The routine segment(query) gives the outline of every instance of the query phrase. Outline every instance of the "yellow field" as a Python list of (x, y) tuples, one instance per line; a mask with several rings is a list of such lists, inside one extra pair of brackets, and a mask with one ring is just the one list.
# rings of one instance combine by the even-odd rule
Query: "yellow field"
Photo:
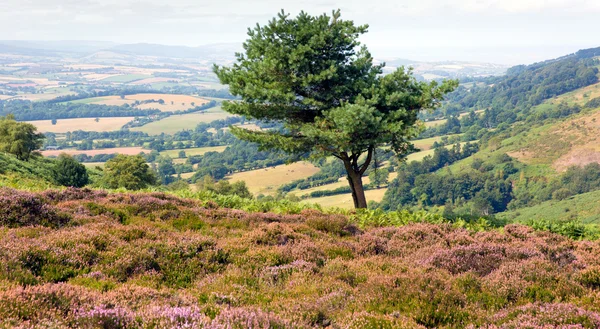
[(436, 126), (441, 125), (447, 122), (447, 119), (442, 119), (440, 120), (436, 120), (432, 121), (424, 122), (425, 127), (427, 127), (427, 128)]
[(70, 155), (85, 154), (89, 156), (92, 156), (100, 154), (115, 154), (136, 155), (142, 152), (147, 153), (151, 152), (140, 147), (119, 147), (117, 148), (102, 149), (86, 150), (77, 150), (73, 149), (57, 150), (49, 150), (41, 152), (43, 156), (57, 156), (63, 153), (69, 154)]
[[(182, 179), (188, 179), (192, 177), (195, 173), (196, 172), (191, 172), (187, 173), (183, 173), (180, 175)], [(174, 176), (177, 177), (177, 175)], [(193, 185), (195, 184), (190, 184)]]
[(120, 130), (122, 126), (134, 119), (134, 117), (109, 117), (105, 118), (100, 118), (97, 123), (94, 118), (59, 119), (58, 119), (56, 125), (52, 125), (51, 120), (47, 120), (27, 121), (36, 126), (40, 132), (44, 132), (65, 133), (79, 130), (88, 131), (97, 131), (99, 132)]
[[(307, 199), (301, 202), (308, 203), (315, 203), (320, 205), (324, 207), (337, 207), (347, 209), (352, 209), (354, 206), (351, 193), (346, 193), (348, 194), (343, 194), (331, 196), (316, 198)], [(387, 190), (386, 188), (380, 188), (382, 189), (370, 190), (365, 191), (367, 202), (372, 200), (378, 202), (382, 200), (384, 195)]]
[(411, 154), (406, 157), (406, 162), (417, 161), (419, 161), (429, 155), (433, 155), (434, 153), (434, 149), (430, 149), (426, 150), (414, 153)]
[(213, 147), (202, 147), (198, 148), (180, 149), (168, 150), (160, 152), (160, 155), (167, 155), (173, 159), (178, 158), (179, 154), (180, 151), (184, 151), (186, 154), (186, 156), (202, 155), (208, 152), (222, 152), (228, 147), (226, 146), (217, 146)]
[[(436, 142), (440, 142), (443, 136), (438, 136), (440, 137), (435, 137), (424, 139), (411, 141), (412, 144), (417, 148), (423, 150), (427, 150), (431, 149), (435, 141)], [(445, 137), (459, 136), (461, 134), (457, 134), (455, 135), (446, 135)]]
[(292, 164), (266, 168), (237, 173), (236, 173), (227, 177), (232, 182), (245, 181), (251, 193), (256, 195), (259, 194), (271, 195), (276, 193), (277, 188), (282, 185), (300, 179), (308, 177), (318, 172), (320, 169), (313, 165), (307, 162), (297, 162)]
[(92, 168), (99, 167), (104, 168), (105, 162), (85, 162), (81, 164), (88, 168)]
[(199, 123), (203, 122), (208, 123), (217, 120), (224, 119), (233, 115), (221, 110), (219, 106), (214, 108), (211, 108), (206, 111), (192, 113), (180, 115), (173, 115), (161, 120), (149, 123), (141, 127), (137, 127), (130, 129), (133, 131), (140, 131), (148, 133), (150, 135), (158, 135), (162, 133), (169, 134), (184, 130), (193, 130)]
[(119, 96), (109, 96), (92, 98), (76, 101), (79, 103), (99, 104), (120, 106), (126, 104), (133, 105), (135, 101), (157, 100), (162, 99), (166, 103), (162, 104), (154, 102), (145, 104), (141, 104), (135, 107), (142, 109), (159, 109), (160, 111), (169, 112), (180, 110), (185, 110), (208, 103), (210, 100), (198, 97), (186, 95), (162, 94), (136, 94), (132, 95), (128, 95), (123, 99)]

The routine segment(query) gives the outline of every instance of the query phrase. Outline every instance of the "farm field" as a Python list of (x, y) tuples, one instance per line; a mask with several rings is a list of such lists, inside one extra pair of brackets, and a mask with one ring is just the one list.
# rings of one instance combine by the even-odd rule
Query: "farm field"
[(429, 128), (430, 127), (434, 127), (440, 125), (441, 125), (447, 122), (447, 119), (442, 119), (440, 120), (436, 120), (424, 122), (425, 127)]
[(89, 156), (92, 156), (100, 154), (115, 154), (136, 155), (142, 152), (149, 153), (150, 151), (141, 147), (118, 147), (116, 148), (103, 149), (85, 150), (68, 149), (58, 150), (47, 150), (41, 151), (42, 155), (46, 157), (53, 156), (57, 156), (63, 153), (70, 155), (85, 154)]
[(219, 106), (206, 111), (191, 113), (180, 115), (173, 115), (161, 120), (149, 123), (141, 127), (137, 127), (130, 129), (133, 131), (140, 131), (148, 133), (150, 135), (158, 135), (162, 133), (169, 134), (184, 130), (193, 130), (199, 123), (203, 122), (208, 123), (217, 120), (224, 119), (233, 115), (223, 111)]
[(108, 96), (89, 98), (73, 101), (73, 103), (98, 104), (120, 106), (126, 104), (134, 105), (135, 101), (157, 100), (161, 99), (164, 100), (164, 104), (160, 104), (155, 102), (137, 105), (136, 108), (145, 109), (158, 109), (164, 112), (169, 112), (181, 110), (185, 110), (208, 103), (210, 100), (198, 97), (186, 95), (164, 94), (149, 94), (143, 93), (141, 94), (126, 95), (122, 100), (120, 96)]
[(186, 156), (202, 155), (208, 152), (222, 152), (228, 147), (226, 146), (217, 146), (213, 147), (202, 147), (196, 148), (180, 149), (168, 150), (160, 152), (160, 155), (166, 155), (174, 159), (178, 158), (179, 154), (180, 151), (184, 151), (186, 154)]
[[(330, 196), (315, 198), (306, 199), (301, 202), (305, 203), (314, 204), (318, 204), (324, 207), (336, 207), (346, 209), (352, 209), (354, 206), (351, 193), (342, 194)], [(368, 201), (373, 201), (380, 202), (388, 188), (379, 188), (381, 189), (369, 190), (365, 191), (365, 195)]]
[(284, 184), (300, 179), (308, 177), (318, 172), (320, 169), (313, 165), (307, 162), (298, 162), (287, 165), (282, 165), (261, 169), (237, 173), (227, 176), (230, 182), (245, 181), (250, 192), (256, 195), (259, 194), (271, 195), (275, 193), (278, 187)]
[(120, 74), (122, 75), (117, 75), (113, 76), (100, 80), (102, 82), (110, 82), (123, 83), (127, 83), (147, 78), (151, 78), (151, 76), (150, 75), (138, 74)]
[(27, 121), (36, 126), (40, 132), (66, 133), (79, 130), (86, 131), (95, 131), (100, 132), (120, 130), (122, 126), (134, 119), (134, 117), (106, 117), (104, 118), (100, 118), (97, 123), (94, 118), (59, 119), (58, 118), (56, 125), (52, 125), (51, 120), (45, 120)]
[(152, 77), (154, 78), (148, 78), (140, 80), (139, 80), (129, 83), (131, 85), (135, 85), (152, 84), (164, 82), (177, 81), (181, 80), (177, 78), (174, 78)]
[(430, 150), (435, 142), (439, 142), (441, 141), (443, 137), (448, 137), (448, 138), (456, 136), (460, 136), (462, 134), (453, 134), (455, 135), (450, 135), (435, 137), (425, 139), (415, 140), (411, 141), (411, 142), (415, 147), (416, 148), (423, 150)]

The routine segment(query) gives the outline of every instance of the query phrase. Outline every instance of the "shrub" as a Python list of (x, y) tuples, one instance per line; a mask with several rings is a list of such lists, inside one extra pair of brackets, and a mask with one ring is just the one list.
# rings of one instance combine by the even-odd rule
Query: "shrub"
[(68, 223), (72, 218), (66, 214), (57, 212), (52, 206), (48, 205), (40, 195), (9, 189), (0, 188), (0, 226), (16, 227), (36, 225), (55, 227), (61, 227)]

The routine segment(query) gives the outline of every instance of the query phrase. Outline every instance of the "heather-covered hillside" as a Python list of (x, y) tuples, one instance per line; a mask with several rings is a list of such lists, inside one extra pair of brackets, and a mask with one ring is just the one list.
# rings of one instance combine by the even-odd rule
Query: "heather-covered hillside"
[(161, 193), (119, 194), (88, 190), (50, 190), (37, 194), (0, 188), (0, 327), (49, 328), (75, 327), (90, 328), (534, 328), (600, 328), (600, 243), (596, 241), (575, 241), (563, 236), (518, 225), (477, 232), (445, 224), (415, 223), (394, 227), (370, 227), (368, 220), (358, 224), (344, 215), (305, 210), (298, 214), (250, 213), (218, 206), (215, 202), (184, 199)]

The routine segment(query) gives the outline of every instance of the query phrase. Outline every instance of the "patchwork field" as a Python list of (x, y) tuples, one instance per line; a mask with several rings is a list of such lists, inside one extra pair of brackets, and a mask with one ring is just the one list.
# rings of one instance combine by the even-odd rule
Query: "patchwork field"
[(49, 150), (41, 151), (42, 155), (47, 157), (52, 156), (57, 156), (63, 153), (71, 155), (84, 154), (91, 156), (102, 154), (115, 154), (136, 155), (142, 152), (147, 153), (151, 151), (141, 148), (143, 147), (120, 147), (116, 148), (87, 150), (63, 149), (65, 150)]
[(191, 113), (180, 115), (173, 115), (161, 120), (149, 123), (141, 127), (137, 127), (130, 129), (133, 131), (140, 131), (148, 133), (150, 135), (158, 135), (162, 133), (169, 134), (184, 130), (193, 130), (199, 123), (203, 122), (208, 123), (217, 120), (224, 119), (233, 115), (223, 111), (219, 106), (206, 111)]
[(97, 131), (99, 132), (120, 130), (122, 126), (134, 119), (134, 117), (108, 117), (104, 118), (100, 118), (97, 123), (95, 118), (58, 119), (56, 125), (52, 125), (51, 120), (47, 120), (27, 121), (36, 126), (40, 132), (44, 132), (65, 133), (79, 130), (88, 131)]
[(318, 172), (319, 168), (307, 162), (297, 162), (292, 164), (266, 168), (243, 172), (238, 173), (228, 176), (229, 181), (234, 182), (241, 181), (245, 181), (251, 193), (256, 195), (259, 194), (271, 195), (276, 193), (277, 188), (282, 185), (300, 179), (308, 177)]

